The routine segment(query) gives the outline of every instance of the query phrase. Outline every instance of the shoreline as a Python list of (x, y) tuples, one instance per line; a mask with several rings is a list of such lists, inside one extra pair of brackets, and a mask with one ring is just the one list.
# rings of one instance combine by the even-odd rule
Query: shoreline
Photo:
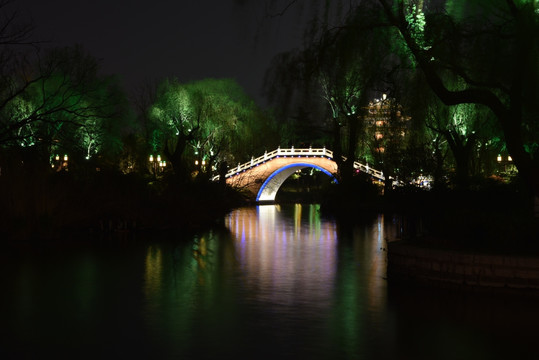
[(461, 289), (483, 291), (482, 290), (527, 293), (532, 293), (539, 297), (539, 256), (535, 255), (500, 254), (490, 254), (467, 250), (461, 250), (434, 248), (418, 245), (402, 240), (388, 242), (387, 249), (387, 268), (388, 280), (392, 281)]

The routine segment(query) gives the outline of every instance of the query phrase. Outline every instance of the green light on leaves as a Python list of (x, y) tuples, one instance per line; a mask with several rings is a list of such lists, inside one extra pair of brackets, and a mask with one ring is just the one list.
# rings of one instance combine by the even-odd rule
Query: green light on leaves
[(426, 21), (425, 16), (422, 10), (417, 8), (414, 3), (409, 9), (407, 14), (405, 15), (405, 19), (408, 24), (412, 37), (420, 48), (423, 50), (427, 50), (431, 48), (431, 46), (427, 44), (425, 37), (425, 31)]

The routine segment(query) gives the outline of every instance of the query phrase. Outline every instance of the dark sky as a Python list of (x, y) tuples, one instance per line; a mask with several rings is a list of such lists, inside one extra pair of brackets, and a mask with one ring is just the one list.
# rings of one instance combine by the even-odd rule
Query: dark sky
[(264, 73), (274, 55), (299, 45), (302, 34), (301, 18), (298, 14), (299, 9), (293, 9), (283, 17), (267, 18), (263, 0), (155, 0), (151, 1), (127, 0), (17, 0), (18, 5), (34, 20), (38, 38), (49, 40), (55, 45), (82, 44), (86, 50), (101, 61), (103, 73), (120, 75), (128, 92), (148, 80), (154, 80), (169, 76), (178, 77), (182, 82), (210, 77), (234, 77), (246, 90), (248, 94), (261, 102), (261, 90)]

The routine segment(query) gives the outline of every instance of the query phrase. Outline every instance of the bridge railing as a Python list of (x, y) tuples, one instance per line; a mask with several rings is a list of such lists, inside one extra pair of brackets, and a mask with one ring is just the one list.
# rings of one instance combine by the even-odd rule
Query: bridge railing
[[(245, 163), (241, 164), (232, 168), (226, 173), (225, 177), (227, 178), (235, 175), (243, 171), (251, 168), (261, 164), (274, 158), (282, 156), (306, 156), (304, 157), (312, 156), (333, 158), (333, 152), (325, 148), (279, 148), (270, 152), (265, 152), (263, 155), (256, 158), (251, 158), (251, 160)], [(219, 179), (219, 174), (211, 179), (215, 181)]]
[[(311, 156), (320, 157), (325, 157), (333, 159), (333, 152), (325, 148), (280, 148), (280, 147), (270, 152), (266, 152), (261, 156), (254, 158), (247, 162), (231, 168), (225, 175), (226, 178), (230, 177), (275, 158), (282, 156), (290, 156), (307, 157)], [(354, 168), (369, 174), (381, 180), (385, 180), (383, 172), (377, 170), (356, 161), (354, 164)], [(217, 181), (221, 176), (217, 175), (212, 178), (212, 180)]]
[(382, 171), (378, 171), (378, 170), (371, 168), (367, 163), (366, 165), (355, 161), (354, 164), (354, 169), (359, 169), (359, 170), (369, 174), (379, 179), (380, 180), (385, 180), (385, 178)]

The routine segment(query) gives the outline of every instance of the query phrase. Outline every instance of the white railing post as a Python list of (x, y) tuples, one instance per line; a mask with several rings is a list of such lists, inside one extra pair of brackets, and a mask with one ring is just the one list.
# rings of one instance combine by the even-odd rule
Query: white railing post
[(278, 155), (282, 152), (281, 151), (280, 145), (277, 149), (277, 153)]
[(267, 158), (267, 151), (265, 151), (264, 154), (264, 160), (268, 159)]

